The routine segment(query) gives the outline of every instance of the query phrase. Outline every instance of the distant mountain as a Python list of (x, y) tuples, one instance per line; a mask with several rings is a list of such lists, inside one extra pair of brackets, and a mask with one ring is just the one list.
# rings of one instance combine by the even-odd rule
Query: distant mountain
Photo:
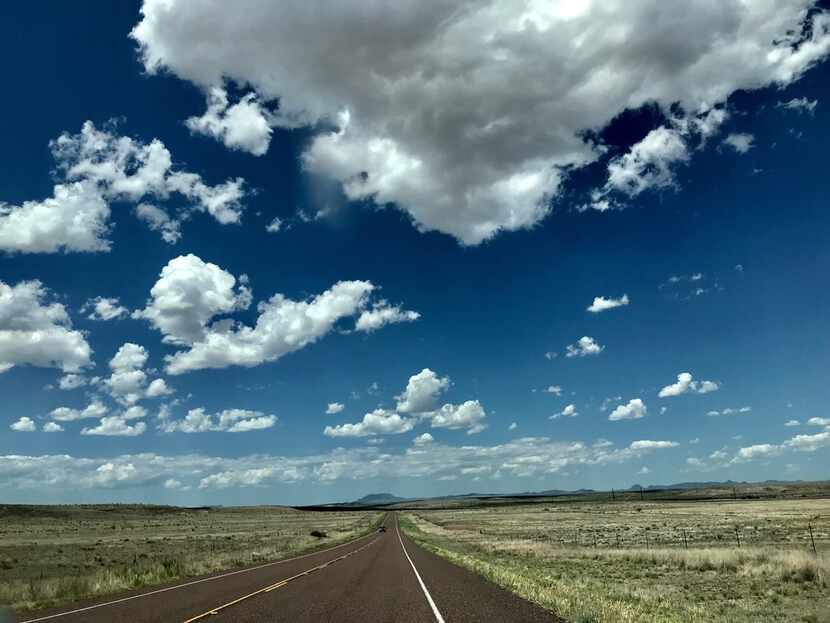
[[(388, 493), (377, 493), (367, 495), (353, 502), (336, 504), (333, 506), (378, 506), (389, 505), (401, 502), (419, 502), (473, 498), (517, 498), (550, 497), (580, 495), (602, 493), (602, 491), (584, 488), (575, 490), (561, 490), (557, 489), (537, 491), (529, 491), (510, 493), (470, 493), (450, 495), (427, 498), (404, 498)], [(646, 492), (671, 491), (686, 491), (709, 488), (715, 489), (727, 487), (731, 488), (752, 485), (777, 485), (782, 486), (800, 484), (804, 482), (800, 480), (793, 481), (769, 480), (758, 482), (751, 482), (728, 480), (724, 481), (685, 482), (661, 485), (657, 484), (646, 485), (635, 484), (626, 489), (617, 489), (617, 492), (636, 492), (642, 490)]]
[(369, 506), (391, 504), (398, 502), (405, 501), (406, 498), (399, 497), (389, 493), (376, 493), (367, 495), (351, 503), (354, 505)]
[(637, 484), (632, 485), (628, 490), (631, 491), (637, 491), (641, 489), (654, 491), (659, 490), (683, 490), (704, 488), (717, 487), (731, 487), (748, 483), (729, 480), (725, 481), (713, 481), (691, 482), (685, 482), (662, 485), (655, 484), (644, 486)]

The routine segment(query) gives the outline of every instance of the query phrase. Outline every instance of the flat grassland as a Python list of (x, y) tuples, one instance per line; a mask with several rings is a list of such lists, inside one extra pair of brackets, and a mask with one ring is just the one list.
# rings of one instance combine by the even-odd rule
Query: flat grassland
[(683, 501), (608, 501), (548, 500), (543, 503), (435, 510), (417, 508), (402, 514), (401, 527), (423, 546), (576, 623), (688, 623), (781, 621), (807, 623), (830, 622), (830, 499), (779, 499), (773, 500)]
[(172, 507), (132, 505), (48, 506), (0, 505), (0, 602), (21, 611), (146, 586), (287, 557), (311, 549), (329, 547), (366, 533), (378, 524), (383, 514), (379, 512), (304, 512), (282, 507), (218, 508), (190, 509)]

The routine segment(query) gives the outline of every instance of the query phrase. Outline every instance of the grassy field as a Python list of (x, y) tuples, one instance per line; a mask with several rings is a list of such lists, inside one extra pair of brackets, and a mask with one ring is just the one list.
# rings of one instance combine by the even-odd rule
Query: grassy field
[[(830, 622), (830, 499), (785, 499), (779, 500), (609, 502), (549, 501), (541, 504), (441, 510), (416, 510), (403, 513), (401, 526), (423, 546), (555, 612), (573, 623), (723, 622), (738, 623), (782, 621), (803, 623)], [(818, 555), (814, 555), (808, 525), (812, 528)]]
[[(328, 547), (355, 537), (374, 528), (384, 514), (377, 512), (329, 513), (299, 511), (277, 507), (188, 509), (169, 507), (113, 505), (109, 506), (0, 506), (0, 603), (24, 610), (160, 583), (219, 570), (244, 566), (290, 556), (310, 549)], [(312, 536), (313, 530), (324, 536)]]

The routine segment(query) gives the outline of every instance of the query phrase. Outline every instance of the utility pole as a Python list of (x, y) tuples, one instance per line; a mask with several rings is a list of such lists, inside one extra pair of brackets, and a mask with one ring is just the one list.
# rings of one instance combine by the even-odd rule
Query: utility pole
[(808, 526), (811, 542), (814, 555), (817, 555), (817, 552), (812, 529), (811, 523), (808, 523)]

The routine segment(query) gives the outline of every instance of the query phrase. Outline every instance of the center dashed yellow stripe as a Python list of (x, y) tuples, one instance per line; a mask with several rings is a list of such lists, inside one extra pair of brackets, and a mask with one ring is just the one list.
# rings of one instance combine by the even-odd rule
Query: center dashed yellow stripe
[(292, 581), (326, 567), (336, 562), (344, 559), (363, 550), (375, 543), (378, 539), (376, 538), (359, 548), (341, 556), (299, 573), (293, 576), (279, 580), (276, 582), (209, 610), (186, 620), (182, 623), (192, 623), (206, 617), (219, 614), (219, 612), (236, 604), (260, 594), (270, 592), (286, 585)]

